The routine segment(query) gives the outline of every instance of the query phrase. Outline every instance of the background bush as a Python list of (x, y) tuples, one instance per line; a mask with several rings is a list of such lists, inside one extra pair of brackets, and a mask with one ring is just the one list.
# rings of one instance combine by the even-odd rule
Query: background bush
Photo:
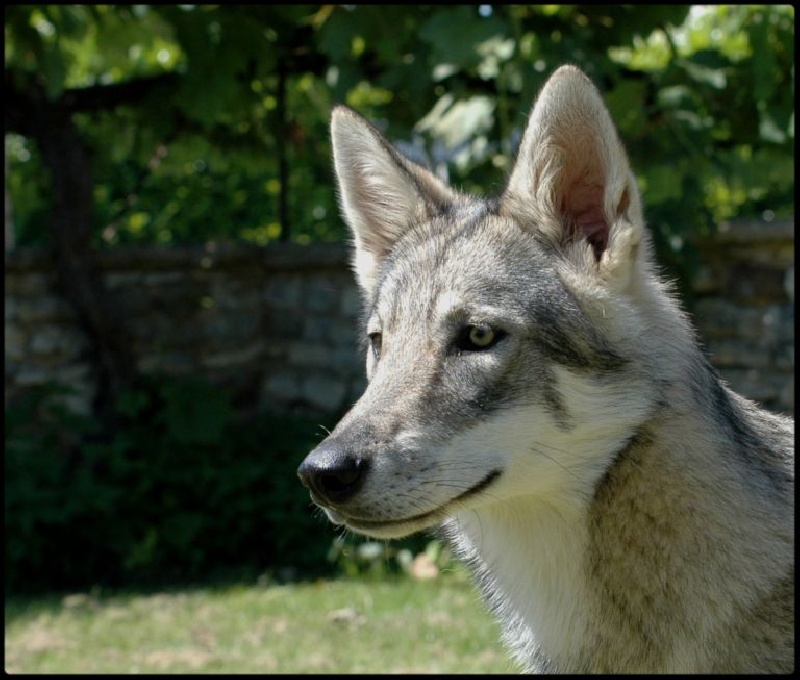
[(308, 494), (295, 475), (296, 466), (324, 434), (317, 423), (297, 418), (263, 416), (244, 423), (232, 411), (228, 394), (200, 381), (169, 380), (152, 381), (144, 390), (126, 393), (117, 403), (114, 427), (100, 427), (94, 419), (68, 412), (50, 389), (36, 391), (7, 411), (5, 480), (6, 588), (11, 590), (72, 589), (98, 585), (160, 585), (207, 578), (214, 574), (322, 574), (335, 568), (328, 555), (335, 532), (320, 512), (312, 509)]
[[(710, 234), (718, 222), (736, 215), (771, 220), (794, 212), (794, 8), (790, 5), (217, 5), (8, 5), (5, 15), (6, 244), (59, 246), (73, 254), (61, 262), (89, 264), (92, 247), (241, 240), (264, 244), (281, 238), (304, 242), (346, 238), (332, 187), (328, 122), (331, 106), (344, 102), (368, 116), (404, 151), (465, 190), (496, 191), (502, 186), (534, 96), (556, 66), (575, 62), (599, 85), (631, 155), (662, 264), (676, 273), (691, 267), (690, 236)], [(205, 577), (214, 571), (294, 569), (311, 572), (333, 569), (326, 556), (334, 533), (295, 478), (295, 468), (322, 434), (316, 423), (266, 416), (245, 424), (232, 411), (229, 396), (205, 384), (159, 380), (118, 396), (109, 422), (71, 414), (45, 389), (6, 409), (6, 585), (13, 588), (77, 588), (89, 584), (156, 583)], [(88, 319), (110, 319), (99, 291), (89, 303), (73, 293), (68, 301)], [(95, 357), (115, 357), (107, 328), (96, 322), (88, 329)], [(76, 157), (59, 155), (69, 140), (85, 163), (84, 192), (68, 191)], [(362, 569), (360, 552), (334, 549), (336, 564), (350, 572)], [(75, 290), (91, 289), (92, 277), (80, 270), (84, 285)]]
[(794, 89), (794, 8), (790, 5), (217, 5), (10, 5), (6, 12), (6, 80), (21, 96), (10, 98), (6, 121), (7, 187), (15, 208), (14, 234), (18, 244), (53, 242), (47, 222), (48, 173), (43, 169), (36, 134), (26, 128), (32, 113), (22, 105), (38, 86), (48, 101), (73, 113), (76, 128), (91, 151), (95, 186), (91, 230), (94, 244), (175, 243), (236, 239), (265, 243), (283, 237), (302, 242), (345, 238), (332, 190), (328, 120), (332, 105), (345, 102), (373, 120), (408, 153), (465, 189), (490, 192), (502, 186), (534, 97), (552, 71), (566, 61), (582, 67), (599, 86), (625, 141), (645, 196), (649, 222), (664, 257), (679, 257), (688, 234), (710, 232), (718, 221), (736, 215), (791, 214), (793, 209)]

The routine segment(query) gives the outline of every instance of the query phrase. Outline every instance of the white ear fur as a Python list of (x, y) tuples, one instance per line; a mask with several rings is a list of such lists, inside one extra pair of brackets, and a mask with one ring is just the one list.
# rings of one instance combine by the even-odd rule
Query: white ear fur
[(560, 244), (586, 268), (595, 263), (597, 270), (610, 276), (634, 257), (643, 231), (643, 223), (639, 195), (624, 149), (600, 94), (583, 72), (573, 66), (565, 66), (558, 69), (545, 84), (532, 111), (506, 190), (501, 200), (501, 209), (546, 235), (552, 242)]
[(391, 145), (371, 124), (350, 109), (340, 106), (334, 109), (331, 120), (331, 134), (335, 169), (339, 190), (339, 198), (342, 214), (353, 235), (355, 247), (354, 269), (361, 288), (369, 295), (374, 288), (380, 263), (397, 240), (414, 220), (423, 218), (438, 206), (452, 200), (454, 194), (429, 172), (405, 159)]

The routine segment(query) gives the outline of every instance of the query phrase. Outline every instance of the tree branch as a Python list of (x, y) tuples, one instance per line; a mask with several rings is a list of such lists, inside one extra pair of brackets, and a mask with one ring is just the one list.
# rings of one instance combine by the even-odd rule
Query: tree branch
[(172, 88), (176, 87), (180, 80), (180, 74), (170, 72), (108, 85), (96, 85), (85, 88), (65, 90), (59, 100), (59, 104), (71, 113), (104, 111), (111, 110), (119, 106), (134, 105), (151, 96), (160, 89)]
[(99, 413), (109, 416), (115, 396), (133, 384), (136, 377), (136, 363), (126, 335), (126, 329), (109, 297), (102, 280), (94, 266), (94, 255), (91, 245), (91, 224), (94, 205), (91, 157), (74, 123), (71, 110), (60, 97), (57, 101), (48, 100), (43, 87), (31, 79), (25, 92), (19, 92), (6, 71), (6, 93), (13, 92), (13, 98), (6, 110), (6, 128), (25, 134), (36, 141), (45, 167), (50, 171), (52, 179), (52, 197), (50, 228), (53, 236), (60, 286), (66, 298), (73, 307), (93, 347), (99, 375), (96, 407)]
[[(5, 68), (4, 92), (6, 104), (4, 129), (6, 133), (13, 132), (28, 136), (33, 135), (32, 120), (35, 111), (45, 105), (53, 110), (57, 109), (68, 115), (81, 112), (85, 113), (112, 110), (120, 106), (133, 106), (162, 89), (174, 88), (181, 78), (177, 73), (165, 73), (108, 85), (95, 85), (88, 87), (65, 90), (56, 100), (48, 100), (42, 86), (29, 74), (13, 69)], [(21, 90), (17, 83), (25, 83)]]

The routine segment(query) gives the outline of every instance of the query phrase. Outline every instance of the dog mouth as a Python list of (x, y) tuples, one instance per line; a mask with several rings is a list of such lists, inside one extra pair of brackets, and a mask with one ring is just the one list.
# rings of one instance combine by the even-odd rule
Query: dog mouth
[(357, 532), (382, 538), (399, 538), (428, 527), (443, 520), (460, 504), (466, 500), (483, 492), (501, 476), (502, 470), (491, 470), (481, 481), (432, 510), (421, 514), (394, 519), (372, 519), (356, 516), (349, 516), (338, 511), (327, 508), (323, 508), (331, 522), (338, 525), (344, 525)]

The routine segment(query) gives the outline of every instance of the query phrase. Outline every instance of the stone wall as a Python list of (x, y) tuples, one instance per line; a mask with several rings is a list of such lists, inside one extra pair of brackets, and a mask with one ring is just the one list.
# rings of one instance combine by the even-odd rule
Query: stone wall
[(778, 412), (794, 413), (794, 224), (793, 219), (768, 223), (741, 221), (721, 224), (713, 240), (697, 241), (702, 264), (693, 282), (694, 299), (688, 306), (705, 348), (721, 375), (733, 389)]
[[(266, 248), (242, 246), (161, 249), (120, 248), (101, 253), (99, 265), (109, 289), (121, 311), (141, 372), (201, 376), (234, 389), (239, 408), (303, 413), (323, 418), (342, 412), (364, 388), (364, 365), (356, 336), (360, 302), (344, 246), (275, 244)], [(703, 265), (694, 284), (695, 299), (692, 305), (696, 323), (715, 364), (734, 388), (776, 410), (793, 412), (794, 354), (793, 222), (778, 224), (725, 226), (712, 243), (700, 243)], [(72, 405), (86, 411), (95, 391), (88, 342), (58, 290), (52, 261), (45, 252), (21, 249), (7, 253), (5, 277), (5, 403), (25, 389), (53, 380), (76, 389)]]
[[(324, 415), (340, 412), (364, 389), (363, 360), (358, 351), (356, 332), (361, 300), (348, 265), (345, 246), (321, 243), (310, 246), (280, 244), (266, 248), (235, 246), (212, 248), (121, 248), (103, 252), (98, 262), (107, 286), (125, 321), (140, 372), (202, 377), (234, 389), (238, 407)], [(90, 347), (73, 314), (57, 290), (52, 261), (44, 252), (19, 250), (6, 255), (5, 402), (20, 390), (54, 380), (77, 388), (72, 404), (85, 412), (95, 392), (89, 352)]]

